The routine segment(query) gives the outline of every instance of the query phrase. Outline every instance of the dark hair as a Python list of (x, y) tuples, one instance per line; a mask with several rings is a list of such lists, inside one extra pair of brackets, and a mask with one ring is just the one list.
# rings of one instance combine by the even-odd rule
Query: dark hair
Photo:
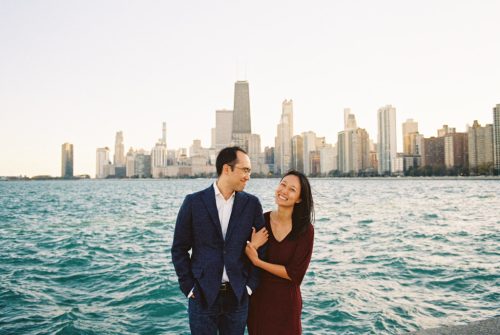
[(239, 151), (247, 155), (246, 151), (241, 148), (237, 146), (232, 146), (234, 147), (227, 147), (221, 150), (218, 155), (216, 161), (216, 168), (217, 174), (219, 177), (222, 173), (223, 165), (227, 164), (231, 166), (232, 170), (234, 169), (234, 166), (237, 162), (237, 152)]
[(289, 170), (282, 178), (282, 179), (289, 175), (293, 175), (299, 178), (301, 188), (300, 193), (301, 202), (295, 204), (293, 209), (292, 216), (292, 229), (289, 237), (293, 240), (296, 239), (307, 230), (308, 226), (314, 222), (314, 206), (310, 183), (307, 177), (302, 173), (295, 170)]

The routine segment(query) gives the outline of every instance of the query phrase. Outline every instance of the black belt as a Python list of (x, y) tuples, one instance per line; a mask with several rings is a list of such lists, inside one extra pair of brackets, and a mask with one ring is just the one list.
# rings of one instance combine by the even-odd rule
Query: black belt
[(228, 291), (231, 287), (229, 282), (225, 282), (221, 284), (219, 291), (222, 292)]

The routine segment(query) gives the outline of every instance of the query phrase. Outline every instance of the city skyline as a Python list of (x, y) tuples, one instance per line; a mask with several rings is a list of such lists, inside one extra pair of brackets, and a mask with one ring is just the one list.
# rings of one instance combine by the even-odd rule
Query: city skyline
[(252, 133), (261, 135), (261, 147), (274, 146), (277, 125), (280, 121), (283, 100), (292, 99), (294, 103), (294, 134), (312, 131), (334, 144), (343, 126), (344, 108), (351, 108), (359, 127), (367, 130), (371, 139), (377, 141), (377, 109), (389, 104), (397, 109), (397, 151), (402, 152), (401, 123), (410, 118), (419, 122), (419, 132), (430, 138), (445, 123), (461, 132), (476, 119), (482, 125), (492, 123), (492, 107), (499, 103), (500, 47), (495, 41), (500, 25), (496, 15), (500, 10), (499, 2), (487, 1), (477, 4), (447, 1), (404, 4), (393, 1), (350, 3), (321, 2), (314, 5), (289, 2), (220, 2), (169, 5), (147, 2), (126, 5), (113, 1), (100, 4), (85, 4), (69, 1), (62, 6), (54, 2), (36, 3), (1, 2), (0, 7), (0, 41), (4, 51), (0, 56), (0, 148), (2, 152), (0, 175), (60, 175), (60, 144), (67, 142), (74, 145), (74, 174), (95, 174), (96, 147), (113, 147), (116, 131), (123, 130), (125, 151), (130, 147), (152, 150), (158, 137), (158, 124), (167, 121), (167, 145), (171, 148), (189, 147), (194, 139), (200, 139), (204, 147), (210, 147), (211, 128), (215, 127), (215, 111), (233, 108), (233, 83), (238, 80), (248, 80), (250, 84), (250, 105), (252, 116)]

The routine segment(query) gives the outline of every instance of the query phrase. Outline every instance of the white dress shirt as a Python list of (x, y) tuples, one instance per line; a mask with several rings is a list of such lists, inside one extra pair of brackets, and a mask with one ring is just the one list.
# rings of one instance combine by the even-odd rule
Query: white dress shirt
[[(235, 194), (234, 190), (230, 197), (226, 200), (221, 192), (217, 186), (215, 181), (213, 185), (215, 192), (216, 205), (223, 235), (224, 240), (225, 238), (234, 202)], [(229, 279), (224, 265), (223, 271), (222, 282), (229, 282)]]

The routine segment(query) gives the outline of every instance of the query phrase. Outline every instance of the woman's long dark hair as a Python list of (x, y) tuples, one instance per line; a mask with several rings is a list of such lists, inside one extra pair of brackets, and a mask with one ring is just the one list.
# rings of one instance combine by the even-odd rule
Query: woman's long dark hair
[(293, 175), (299, 178), (300, 183), (301, 187), (300, 194), (301, 201), (295, 204), (293, 209), (292, 218), (292, 229), (289, 237), (293, 240), (296, 239), (308, 229), (308, 226), (314, 222), (314, 205), (312, 196), (311, 187), (307, 177), (302, 173), (295, 170), (289, 170), (281, 179), (289, 175)]

